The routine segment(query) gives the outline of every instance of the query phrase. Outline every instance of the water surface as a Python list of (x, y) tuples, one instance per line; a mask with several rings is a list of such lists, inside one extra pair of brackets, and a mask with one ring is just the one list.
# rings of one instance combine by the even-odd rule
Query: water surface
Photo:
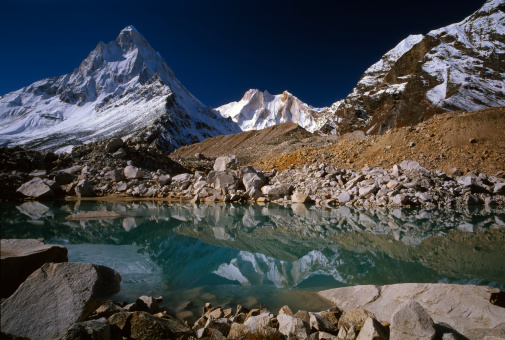
[[(315, 296), (314, 291), (359, 284), (374, 284), (379, 285), (409, 282), (434, 282), (489, 285), (505, 290), (505, 210), (487, 207), (454, 210), (398, 209), (372, 209), (305, 205), (191, 204), (142, 201), (128, 203), (46, 201), (42, 202), (4, 203), (0, 206), (1, 238), (44, 238), (46, 242), (65, 245), (69, 251), (69, 261), (101, 264), (114, 268), (122, 275), (121, 292), (113, 298), (118, 301), (132, 301), (141, 295), (164, 296), (164, 306), (170, 310), (189, 300), (197, 311), (205, 302), (233, 307), (239, 303), (248, 307), (264, 306), (275, 311), (286, 303), (294, 310), (302, 309), (316, 311), (328, 308), (326, 303)], [(118, 212), (122, 218), (98, 220), (69, 221), (64, 218), (76, 212), (105, 209)]]

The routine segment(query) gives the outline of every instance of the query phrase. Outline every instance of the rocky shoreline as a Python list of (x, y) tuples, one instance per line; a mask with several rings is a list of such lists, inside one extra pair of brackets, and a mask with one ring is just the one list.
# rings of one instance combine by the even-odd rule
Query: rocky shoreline
[[(249, 309), (239, 304), (236, 308), (213, 306), (208, 303), (202, 307), (202, 314), (195, 322), (188, 323), (186, 310), (191, 301), (176, 308), (177, 313), (174, 317), (162, 309), (162, 297), (141, 296), (134, 303), (119, 303), (108, 300), (119, 291), (121, 279), (118, 273), (107, 267), (82, 263), (68, 263), (60, 246), (46, 245), (40, 240), (2, 240), (2, 281), (36, 258), (40, 264), (46, 260), (59, 258), (60, 263), (47, 263), (24, 278), (15, 292), (2, 302), (2, 338), (11, 339), (27, 338), (90, 339), (236, 339), (354, 339), (361, 340), (384, 339), (501, 339), (505, 337), (505, 293), (498, 289), (484, 286), (441, 284), (400, 284), (385, 286), (356, 286), (326, 290), (317, 293), (334, 305), (330, 309), (318, 312), (300, 310), (295, 313), (286, 305), (275, 314), (261, 307)], [(6, 266), (6, 261), (17, 262), (18, 266)]]
[(188, 172), (184, 167), (145, 144), (117, 139), (108, 142), (92, 143), (74, 149), (73, 154), (54, 154), (3, 148), (0, 153), (5, 159), (2, 177), (3, 199), (48, 199), (58, 197), (76, 198), (118, 196), (126, 198), (141, 198), (162, 199), (193, 202), (251, 202), (312, 203), (326, 205), (378, 206), (385, 207), (396, 206), (446, 207), (477, 205), (505, 205), (505, 172), (501, 171), (494, 175), (470, 171), (464, 174), (461, 170), (454, 168), (447, 172), (428, 170), (415, 161), (404, 161), (389, 169), (368, 166), (358, 171), (339, 168), (322, 163), (308, 164), (301, 168), (294, 168), (279, 172), (275, 170), (265, 171), (247, 166), (239, 166), (239, 160), (234, 156), (215, 158), (212, 170)]

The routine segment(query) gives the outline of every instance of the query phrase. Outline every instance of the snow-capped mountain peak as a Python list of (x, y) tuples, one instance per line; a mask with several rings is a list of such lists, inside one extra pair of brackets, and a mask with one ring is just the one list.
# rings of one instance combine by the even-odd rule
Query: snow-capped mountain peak
[(73, 73), (36, 82), (29, 86), (0, 97), (0, 144), (22, 144), (34, 148), (48, 148), (54, 150), (69, 150), (73, 145), (118, 136), (125, 137), (142, 134), (148, 136), (147, 141), (167, 151), (217, 135), (241, 132), (237, 125), (203, 104), (188, 91), (176, 78), (166, 63), (134, 26), (128, 26), (120, 32), (116, 40), (106, 44), (101, 41)]
[(256, 89), (250, 89), (244, 95), (240, 101), (227, 104), (216, 109), (225, 117), (229, 117), (240, 126), (243, 131), (263, 129), (267, 127), (286, 122), (293, 122), (298, 124), (307, 130), (312, 132), (321, 128), (319, 116), (324, 112), (329, 110), (326, 108), (315, 108), (303, 102), (286, 90), (281, 94), (273, 95), (266, 91), (262, 92)]

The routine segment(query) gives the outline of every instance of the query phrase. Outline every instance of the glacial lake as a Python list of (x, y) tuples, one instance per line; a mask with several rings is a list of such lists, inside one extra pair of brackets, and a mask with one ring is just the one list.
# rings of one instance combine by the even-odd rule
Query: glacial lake
[[(190, 308), (198, 315), (205, 302), (223, 306), (267, 307), (274, 312), (287, 303), (295, 312), (299, 309), (318, 311), (328, 308), (328, 304), (316, 296), (315, 291), (332, 288), (364, 284), (380, 285), (411, 282), (449, 283), (487, 285), (505, 290), (505, 208), (471, 207), (452, 210), (427, 209), (356, 208), (343, 206), (231, 204), (199, 204), (144, 201), (137, 202), (57, 201), (29, 202), (22, 203), (2, 202), (0, 206), (1, 238), (43, 238), (47, 244), (58, 244), (67, 246), (69, 261), (102, 264), (117, 270), (122, 276), (121, 291), (112, 300), (132, 302), (141, 295), (163, 296), (163, 307), (172, 312), (181, 304), (191, 300)], [(67, 216), (79, 212), (105, 209), (118, 212), (121, 218), (95, 220), (65, 220)]]

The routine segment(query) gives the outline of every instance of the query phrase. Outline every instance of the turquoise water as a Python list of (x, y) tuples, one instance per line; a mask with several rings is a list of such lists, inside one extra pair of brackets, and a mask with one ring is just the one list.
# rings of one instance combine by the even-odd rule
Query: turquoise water
[[(328, 304), (315, 296), (314, 291), (359, 284), (389, 284), (407, 282), (435, 282), (488, 285), (505, 290), (505, 209), (478, 208), (454, 210), (370, 209), (300, 205), (191, 204), (158, 202), (131, 202), (125, 203), (45, 201), (44, 202), (2, 203), (0, 207), (1, 238), (44, 238), (46, 242), (65, 245), (69, 251), (69, 261), (101, 264), (114, 268), (122, 275), (121, 292), (113, 298), (118, 301), (132, 301), (141, 295), (163, 296), (165, 309), (173, 310), (180, 304), (190, 300), (196, 311), (206, 302), (224, 306), (234, 306), (239, 303), (247, 307), (264, 306), (275, 311), (286, 303), (293, 309), (324, 310)], [(69, 221), (64, 218), (76, 212), (105, 209), (118, 212), (122, 217), (113, 219)]]

